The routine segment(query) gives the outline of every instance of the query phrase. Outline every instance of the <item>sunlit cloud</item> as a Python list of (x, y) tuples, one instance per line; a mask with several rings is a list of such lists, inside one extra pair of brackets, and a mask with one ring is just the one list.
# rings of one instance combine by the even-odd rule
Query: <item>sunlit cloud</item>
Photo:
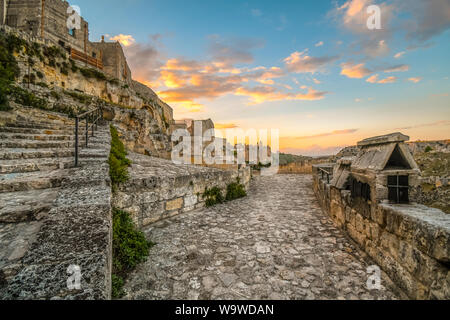
[(410, 67), (409, 65), (401, 64), (403, 65), (399, 65), (393, 66), (389, 68), (384, 70), (385, 73), (400, 72), (404, 72), (409, 71)]
[(286, 93), (278, 91), (274, 88), (269, 86), (258, 86), (260, 87), (248, 88), (241, 87), (236, 90), (235, 94), (249, 97), (251, 101), (250, 101), (249, 105), (253, 105), (258, 104), (265, 102), (271, 101), (288, 100), (304, 100), (311, 101), (320, 100), (324, 99), (327, 92), (320, 92), (312, 88), (308, 88), (306, 93)]
[(394, 76), (391, 76), (383, 79), (379, 79), (379, 75), (377, 74), (375, 74), (367, 79), (366, 82), (372, 83), (385, 84), (392, 83), (396, 82), (398, 78)]
[(231, 129), (238, 128), (238, 126), (236, 124), (232, 123), (217, 123), (214, 125), (215, 129), (223, 130), (221, 129)]
[(315, 47), (319, 47), (324, 45), (324, 43), (325, 42), (321, 41), (317, 43), (316, 42)]
[(426, 127), (443, 126), (449, 126), (450, 124), (450, 120), (442, 120), (438, 121), (429, 123), (423, 123), (410, 126), (403, 127), (399, 128), (395, 128), (394, 130), (406, 130), (420, 128)]
[(408, 81), (415, 83), (417, 83), (421, 81), (423, 79), (420, 77), (410, 77), (412, 78), (408, 78)]
[(308, 49), (305, 50), (299, 53), (298, 51), (294, 52), (288, 57), (283, 60), (288, 70), (292, 72), (299, 73), (311, 73), (313, 74), (317, 72), (322, 70), (328, 64), (338, 59), (338, 56), (330, 56), (316, 57), (312, 57), (308, 55)]
[(403, 55), (407, 52), (405, 51), (401, 51), (403, 52), (398, 52), (398, 53), (394, 55), (394, 58), (398, 59), (402, 57), (403, 57)]
[(133, 37), (132, 35), (126, 35), (120, 34), (109, 38), (109, 40), (113, 41), (117, 41), (126, 47), (133, 45), (136, 41)]
[(371, 74), (373, 72), (372, 71), (365, 67), (364, 63), (358, 64), (348, 63), (345, 63), (341, 64), (342, 71), (341, 69), (341, 75), (345, 75), (349, 78), (353, 78), (360, 79), (365, 77)]
[(313, 135), (306, 136), (302, 136), (286, 137), (283, 139), (300, 140), (311, 139), (316, 138), (327, 137), (337, 135), (349, 134), (357, 132), (360, 129), (344, 129), (342, 130), (336, 130), (329, 132), (322, 133)]

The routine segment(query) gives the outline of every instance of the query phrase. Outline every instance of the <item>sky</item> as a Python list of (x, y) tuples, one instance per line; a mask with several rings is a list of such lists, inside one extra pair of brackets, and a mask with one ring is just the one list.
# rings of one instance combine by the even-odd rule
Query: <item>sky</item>
[[(450, 139), (450, 0), (388, 0), (384, 1), (354, 0), (279, 1), (199, 0), (188, 1), (170, 0), (71, 0), (70, 4), (79, 6), (83, 17), (89, 22), (91, 41), (99, 41), (104, 34), (107, 41), (118, 41), (122, 43), (134, 78), (148, 85), (166, 102), (173, 107), (175, 119), (212, 119), (218, 128), (267, 129), (280, 129), (280, 151), (306, 155), (319, 155), (336, 153), (342, 147), (355, 144), (365, 138), (399, 131), (410, 136), (412, 140)], [(367, 11), (372, 4), (380, 9), (380, 29), (367, 27), (376, 25), (376, 11)]]

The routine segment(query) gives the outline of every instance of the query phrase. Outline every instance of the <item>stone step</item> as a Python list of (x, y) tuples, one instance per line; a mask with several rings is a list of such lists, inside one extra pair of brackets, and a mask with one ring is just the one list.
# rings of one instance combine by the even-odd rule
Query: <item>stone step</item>
[(0, 139), (9, 140), (28, 140), (49, 141), (68, 141), (76, 139), (74, 134), (56, 135), (55, 134), (49, 135), (44, 134), (16, 133), (5, 133), (0, 132)]
[(42, 171), (47, 171), (54, 170), (72, 168), (74, 164), (74, 160), (71, 156), (67, 158), (50, 158), (30, 159), (8, 160), (0, 160), (0, 174), (20, 173)]
[[(0, 126), (0, 132), (7, 133), (27, 134), (42, 135), (67, 135), (74, 136), (74, 127), (66, 127), (68, 128), (63, 130), (45, 129), (27, 128), (4, 126)], [(98, 131), (95, 131), (95, 135), (100, 134), (106, 135), (110, 133), (102, 127), (98, 127)], [(84, 133), (84, 126), (83, 129), (80, 125), (79, 134), (81, 137)]]
[(37, 190), (6, 193), (0, 193), (0, 223), (15, 223), (38, 220), (42, 219), (50, 210), (59, 192), (59, 189), (47, 189), (45, 190)]
[[(46, 171), (62, 169), (66, 169), (74, 167), (74, 157), (68, 157), (66, 158), (45, 158), (29, 159), (7, 160), (0, 160), (0, 174), (20, 173), (42, 171)], [(90, 158), (82, 157), (78, 160), (80, 165), (89, 164), (89, 163), (107, 160), (107, 157)]]
[[(75, 152), (73, 148), (69, 148), (53, 149), (49, 148), (35, 149), (24, 149), (18, 148), (16, 149), (8, 149), (0, 151), (0, 160), (28, 159), (49, 158), (61, 158), (74, 157)], [(103, 148), (80, 148), (79, 158), (100, 158), (104, 157), (105, 152)]]
[[(16, 148), (24, 149), (44, 149), (55, 148), (59, 149), (64, 148), (75, 148), (75, 141), (49, 141), (27, 140), (21, 140), (12, 139), (8, 140), (4, 140), (0, 141), (0, 149), (18, 149)], [(91, 148), (101, 147), (102, 145), (97, 141), (100, 141), (99, 138), (95, 139), (97, 137), (89, 137), (88, 143), (88, 147)], [(82, 138), (79, 142), (80, 148), (83, 148), (85, 144)]]
[(18, 173), (4, 174), (0, 175), (0, 193), (5, 193), (38, 190), (57, 188), (61, 187), (64, 177), (68, 174), (70, 169), (65, 169), (61, 170), (57, 170), (51, 171)]

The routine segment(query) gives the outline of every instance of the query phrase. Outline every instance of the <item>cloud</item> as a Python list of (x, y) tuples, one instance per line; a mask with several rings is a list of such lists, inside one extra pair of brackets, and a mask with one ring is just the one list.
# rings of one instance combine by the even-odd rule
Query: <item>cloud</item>
[(398, 52), (398, 53), (394, 55), (394, 58), (398, 59), (402, 57), (406, 52), (407, 51), (401, 51), (403, 52)]
[(216, 35), (214, 35), (209, 37), (209, 49), (208, 49), (213, 61), (220, 63), (223, 68), (225, 68), (238, 63), (252, 63), (254, 60), (253, 53), (252, 55), (251, 50), (262, 48), (266, 42), (264, 40), (251, 38), (241, 38), (223, 39)]
[(307, 54), (308, 49), (305, 50), (299, 53), (298, 51), (294, 52), (288, 57), (283, 60), (285, 63), (287, 69), (292, 72), (299, 73), (311, 73), (313, 74), (317, 72), (322, 70), (326, 65), (338, 59), (337, 56), (312, 57)]
[(388, 68), (384, 70), (385, 73), (400, 72), (404, 72), (409, 71), (410, 67), (411, 66), (403, 64), (401, 65), (396, 65)]
[(414, 42), (422, 43), (427, 41), (434, 37), (439, 35), (450, 28), (450, 2), (447, 0), (430, 0), (426, 1), (422, 0), (412, 0), (406, 1), (396, 0), (397, 6), (402, 10), (408, 12), (412, 17), (406, 22), (405, 29), (409, 31), (407, 37)]
[(430, 123), (425, 123), (399, 128), (392, 129), (395, 130), (406, 130), (419, 128), (426, 127), (442, 126), (446, 126), (450, 125), (450, 120), (442, 120), (438, 121)]
[(257, 17), (263, 16), (262, 15), (262, 11), (258, 9), (252, 9), (251, 12), (252, 16)]
[(380, 75), (376, 74), (367, 79), (366, 82), (372, 83), (385, 84), (392, 83), (396, 82), (398, 78), (393, 76), (388, 77), (384, 79), (379, 80), (379, 76)]
[(315, 47), (319, 47), (324, 45), (324, 43), (325, 42), (321, 41), (317, 43), (316, 42)]
[(420, 77), (412, 77), (407, 80), (414, 83), (417, 83), (421, 81), (423, 79)]
[(381, 30), (370, 30), (367, 26), (367, 21), (370, 16), (366, 11), (367, 7), (373, 4), (371, 0), (349, 0), (342, 5), (336, 7), (328, 13), (328, 16), (334, 19), (342, 29), (356, 36), (356, 39), (353, 45), (358, 48), (361, 53), (372, 58), (386, 55), (390, 51), (389, 46), (387, 41), (392, 38), (392, 34), (391, 21), (393, 20), (395, 9), (396, 9), (394, 5), (385, 3), (378, 4), (381, 10)]
[(257, 86), (259, 87), (249, 88), (241, 87), (236, 90), (235, 95), (246, 96), (250, 98), (250, 102), (249, 105), (253, 105), (258, 104), (265, 102), (271, 101), (288, 100), (304, 100), (311, 101), (320, 100), (324, 99), (327, 92), (321, 92), (317, 91), (312, 88), (308, 88), (306, 93), (286, 93), (278, 91), (274, 88), (269, 86)]
[(329, 132), (312, 135), (307, 136), (303, 136), (287, 137), (286, 139), (298, 140), (302, 140), (309, 139), (325, 137), (337, 135), (349, 134), (357, 132), (360, 129), (345, 129), (341, 130), (336, 130)]
[(136, 41), (132, 35), (126, 35), (121, 34), (111, 37), (109, 37), (109, 40), (113, 41), (117, 41), (126, 47), (133, 45)]
[(372, 71), (365, 67), (364, 63), (359, 64), (355, 64), (348, 62), (346, 63), (341, 64), (341, 75), (345, 75), (349, 78), (353, 78), (360, 79), (365, 77), (371, 74), (373, 72)]
[[(336, 155), (338, 152), (344, 148), (344, 146), (328, 147), (324, 147), (317, 145), (312, 145), (308, 147), (302, 148), (295, 148), (289, 147), (283, 148), (281, 144), (280, 151), (281, 152), (291, 154), (307, 156), (315, 157), (322, 156)], [(282, 138), (280, 138), (282, 144)]]
[(225, 129), (231, 129), (238, 128), (238, 126), (236, 124), (232, 123), (216, 123), (215, 125), (215, 129), (220, 129), (218, 130)]
[(321, 81), (317, 80), (319, 79), (313, 78), (313, 82), (316, 84), (321, 84)]

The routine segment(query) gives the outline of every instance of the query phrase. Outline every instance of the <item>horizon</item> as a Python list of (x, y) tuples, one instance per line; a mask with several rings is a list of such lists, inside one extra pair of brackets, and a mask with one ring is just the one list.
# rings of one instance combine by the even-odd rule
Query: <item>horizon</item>
[[(415, 0), (405, 4), (398, 0), (372, 2), (367, 0), (309, 2), (305, 3), (285, 1), (280, 6), (267, 1), (196, 1), (183, 10), (174, 10), (183, 6), (181, 1), (133, 1), (132, 7), (121, 1), (108, 1), (108, 17), (98, 15), (105, 9), (105, 1), (78, 0), (69, 2), (81, 8), (81, 14), (90, 24), (90, 40), (99, 41), (104, 34), (107, 41), (119, 41), (123, 46), (134, 78), (146, 84), (174, 109), (175, 119), (190, 118), (211, 118), (218, 129), (235, 128), (280, 129), (280, 151), (286, 153), (319, 156), (336, 152), (365, 138), (400, 131), (415, 140), (448, 140), (450, 121), (449, 105), (450, 79), (450, 63), (446, 54), (449, 50), (450, 4), (444, 0), (429, 2)], [(365, 9), (370, 3), (381, 6), (381, 30), (369, 30), (366, 25), (368, 15)]]

